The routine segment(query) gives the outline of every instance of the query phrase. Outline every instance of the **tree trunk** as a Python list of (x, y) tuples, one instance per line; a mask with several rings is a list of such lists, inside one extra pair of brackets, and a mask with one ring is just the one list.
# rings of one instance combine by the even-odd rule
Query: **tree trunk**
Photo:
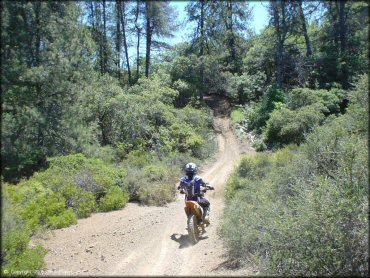
[(107, 43), (106, 26), (106, 0), (103, 0), (103, 71), (104, 73), (107, 72)]
[(339, 29), (340, 49), (340, 57), (342, 62), (340, 68), (340, 79), (342, 80), (342, 84), (344, 88), (348, 88), (348, 70), (346, 60), (346, 30), (345, 9), (346, 1), (342, 0), (343, 1), (339, 1)]
[(276, 55), (277, 63), (277, 83), (279, 88), (282, 88), (283, 74), (282, 66), (283, 62), (283, 35), (282, 33), (283, 31), (280, 25), (280, 19), (278, 3), (274, 1), (271, 1), (272, 6), (273, 10), (273, 15), (276, 34), (277, 40), (276, 39), (277, 47), (277, 51)]
[(35, 29), (36, 33), (35, 38), (35, 66), (39, 66), (41, 61), (40, 57), (41, 39), (41, 23), (40, 19), (41, 7), (41, 2), (39, 1), (38, 0), (35, 4)]
[(345, 9), (346, 1), (342, 0), (340, 1), (339, 2), (339, 27), (340, 45), (340, 49), (342, 53), (344, 53), (346, 49), (346, 33), (345, 14)]
[(151, 25), (152, 17), (151, 13), (152, 11), (152, 2), (148, 1), (147, 3), (146, 1), (146, 59), (145, 72), (145, 76), (148, 77), (149, 75), (150, 59), (150, 55), (152, 40), (152, 23)]
[(305, 39), (306, 47), (306, 56), (308, 57), (312, 55), (312, 52), (310, 40), (308, 34), (305, 17), (304, 14), (302, 4), (302, 0), (299, 0), (298, 5), (300, 19), (301, 21), (303, 34)]
[[(35, 4), (35, 33), (36, 31), (35, 38), (35, 66), (40, 66), (41, 64), (41, 59), (40, 55), (41, 55), (40, 51), (41, 47), (41, 29), (42, 31), (41, 21), (40, 16), (41, 18), (41, 7), (42, 3), (38, 0)], [(44, 113), (44, 98), (42, 95), (42, 91), (41, 84), (37, 81), (35, 88), (38, 96), (36, 102), (37, 108), (39, 112), (43, 115)], [(40, 120), (39, 122), (38, 120), (37, 133), (37, 144), (41, 149), (44, 145), (44, 142), (43, 125)]]
[(227, 4), (227, 22), (228, 20), (227, 28), (228, 42), (228, 46), (230, 54), (231, 60), (231, 66), (232, 64), (231, 72), (235, 73), (236, 71), (236, 55), (235, 40), (233, 26), (233, 3), (230, 1), (228, 1)]
[(125, 2), (122, 2), (121, 11), (121, 19), (122, 31), (124, 48), (128, 74), (129, 78), (129, 84), (132, 84), (132, 77), (131, 72), (129, 59), (127, 42), (126, 35), (126, 25), (125, 10), (126, 12)]
[(137, 54), (136, 63), (137, 63), (136, 68), (136, 80), (140, 79), (139, 78), (139, 72), (140, 54), (140, 43), (141, 29), (138, 24), (138, 20), (140, 9), (139, 11), (140, 5), (140, 0), (137, 0), (136, 4), (137, 6), (135, 12), (135, 28), (137, 32), (137, 45), (136, 50)]
[(205, 44), (204, 42), (205, 38), (204, 23), (204, 0), (200, 0), (201, 4), (201, 10), (200, 27), (201, 31), (200, 50), (200, 55), (201, 63), (200, 72), (202, 88), (200, 91), (200, 99), (203, 100), (203, 96), (204, 92), (203, 93), (204, 87), (204, 48)]
[(116, 0), (116, 40), (116, 61), (117, 73), (117, 77), (120, 81), (121, 77), (121, 67), (120, 69), (121, 61), (121, 39), (122, 41), (121, 34), (121, 26), (120, 22), (122, 17), (121, 12), (121, 2), (120, 0)]
[(104, 63), (103, 50), (103, 46), (101, 22), (101, 14), (100, 3), (96, 2), (93, 2), (91, 9), (94, 10), (93, 5), (95, 6), (95, 19), (92, 21), (95, 22), (94, 32), (95, 40), (97, 41), (98, 45), (98, 51), (100, 71), (101, 74), (104, 74)]

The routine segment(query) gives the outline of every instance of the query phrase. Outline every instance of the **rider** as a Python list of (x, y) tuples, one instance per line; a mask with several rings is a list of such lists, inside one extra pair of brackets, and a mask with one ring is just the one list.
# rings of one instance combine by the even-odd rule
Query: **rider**
[[(204, 208), (204, 220), (206, 224), (210, 224), (209, 223), (210, 202), (204, 196), (203, 190), (208, 187), (208, 189), (213, 189), (213, 187), (209, 186), (203, 181), (201, 177), (197, 176), (196, 175), (198, 169), (195, 163), (187, 163), (185, 169), (186, 176), (180, 179), (180, 184), (178, 188), (183, 191), (181, 192), (187, 191), (186, 200), (190, 200), (195, 201)], [(193, 184), (193, 190), (186, 190), (186, 186), (189, 184)]]

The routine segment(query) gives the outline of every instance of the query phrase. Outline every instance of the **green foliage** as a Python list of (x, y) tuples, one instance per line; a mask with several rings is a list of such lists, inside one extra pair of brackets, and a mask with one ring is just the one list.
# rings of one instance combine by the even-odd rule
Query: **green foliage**
[(176, 189), (174, 185), (175, 184), (156, 182), (158, 183), (153, 183), (149, 184), (146, 186), (141, 187), (139, 191), (139, 197), (142, 202), (148, 205), (151, 205), (162, 206), (169, 202), (173, 201), (176, 193)]
[(68, 208), (67, 210), (62, 211), (59, 215), (55, 214), (53, 214), (48, 217), (48, 226), (53, 229), (58, 229), (62, 228), (67, 227), (73, 224), (76, 224), (77, 222), (76, 214), (74, 212), (72, 208)]
[(242, 110), (240, 109), (236, 109), (232, 111), (230, 116), (231, 118), (231, 123), (234, 127), (235, 126), (240, 123), (244, 120), (244, 115)]
[(227, 80), (227, 85), (226, 89), (227, 93), (231, 98), (235, 102), (239, 104), (245, 104), (249, 102), (258, 100), (262, 97), (263, 93), (266, 89), (266, 75), (259, 71), (252, 76), (245, 72), (241, 75), (234, 75), (230, 76)]
[(26, 205), (22, 214), (23, 219), (28, 222), (32, 230), (34, 230), (39, 226), (45, 225), (45, 226), (53, 228), (58, 228), (70, 226), (72, 224), (76, 223), (76, 217), (73, 211), (65, 213), (66, 207), (66, 202), (65, 198), (57, 194), (50, 193), (52, 194), (46, 194), (43, 196), (37, 196), (35, 200), (30, 202)]
[(255, 107), (250, 109), (246, 111), (246, 113), (248, 128), (256, 131), (260, 133), (265, 125), (270, 116), (270, 113), (281, 106), (281, 104), (285, 102), (285, 97), (283, 91), (279, 89), (275, 86), (272, 86), (266, 93), (262, 98), (260, 103), (255, 106)]
[(116, 210), (125, 206), (125, 205), (128, 201), (129, 198), (127, 193), (122, 191), (118, 186), (115, 186), (110, 188), (105, 196), (99, 200), (99, 210), (104, 212), (107, 211)]
[(12, 257), (12, 259), (5, 264), (2, 268), (1, 272), (3, 276), (8, 277), (6, 276), (13, 277), (18, 276), (22, 277), (27, 276), (36, 276), (38, 270), (44, 266), (44, 257), (47, 251), (40, 245), (32, 249), (27, 249), (23, 252), (18, 255)]
[(299, 108), (317, 103), (321, 104), (327, 109), (326, 113), (330, 114), (337, 113), (341, 110), (339, 106), (345, 96), (345, 91), (335, 88), (329, 91), (323, 89), (319, 90), (314, 90), (306, 88), (297, 88), (290, 91), (287, 97), (287, 104), (288, 108), (292, 110), (296, 110)]
[(272, 112), (266, 126), (264, 136), (267, 143), (278, 145), (283, 145), (291, 143), (299, 144), (303, 142), (306, 134), (310, 132), (314, 128), (322, 123), (325, 117), (322, 112), (323, 108), (320, 104), (314, 104), (313, 105), (305, 106), (295, 111), (285, 108)]
[[(358, 110), (368, 111), (368, 88), (364, 86), (367, 76), (362, 76), (353, 92), (347, 113), (338, 117), (332, 116), (321, 126), (315, 127), (301, 146), (290, 146), (270, 154), (260, 153), (242, 158), (240, 164), (230, 179), (227, 188), (227, 204), (221, 231), (233, 258), (257, 265), (263, 275), (294, 276), (331, 276), (335, 275), (352, 276), (364, 276), (368, 275), (368, 204), (368, 158), (367, 127), (361, 124), (366, 113), (358, 114)], [(312, 104), (293, 111), (297, 114), (302, 109), (312, 106)]]
[(9, 198), (3, 195), (8, 195), (7, 186), (3, 190), (2, 202), (3, 204), (3, 209), (6, 209), (5, 213), (2, 218), (2, 276), (34, 276), (37, 270), (41, 268), (44, 264), (44, 260), (43, 258), (47, 251), (41, 246), (37, 246), (34, 248), (29, 248), (29, 244), (32, 234), (28, 226), (21, 220), (16, 208), (12, 207), (9, 207)]
[(173, 201), (175, 197), (175, 192), (174, 181), (176, 177), (178, 178), (181, 174), (181, 168), (186, 162), (184, 161), (190, 161), (190, 157), (184, 157), (179, 153), (171, 155), (176, 158), (176, 161), (170, 157), (148, 157), (149, 161), (148, 163), (135, 165), (127, 161), (127, 166), (128, 174), (124, 181), (123, 189), (129, 193), (130, 200), (134, 201), (138, 201), (146, 205), (153, 205), (162, 206), (169, 202)]

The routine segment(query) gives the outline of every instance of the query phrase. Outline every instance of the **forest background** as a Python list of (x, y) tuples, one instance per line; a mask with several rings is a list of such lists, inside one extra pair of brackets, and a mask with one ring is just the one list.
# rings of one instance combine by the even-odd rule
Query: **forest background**
[[(44, 248), (29, 246), (31, 237), (46, 230), (65, 227), (95, 212), (122, 208), (130, 200), (153, 206), (172, 201), (175, 195), (173, 183), (187, 161), (201, 162), (210, 158), (215, 150), (211, 112), (203, 100), (204, 95), (215, 94), (226, 96), (235, 108), (231, 115), (235, 130), (242, 140), (251, 140), (259, 155), (243, 158), (229, 182), (222, 234), (232, 257), (242, 263), (257, 264), (263, 273), (282, 275), (368, 275), (368, 147), (368, 3), (358, 1), (265, 1), (268, 23), (257, 34), (252, 23), (252, 3), (228, 1), (193, 1), (186, 4), (186, 22), (180, 27), (173, 4), (169, 2), (103, 0), (78, 2), (2, 1), (1, 47), (2, 129), (2, 274), (9, 273), (13, 270), (38, 270), (43, 264)], [(172, 45), (168, 43), (175, 31), (183, 26), (189, 31), (186, 41)]]

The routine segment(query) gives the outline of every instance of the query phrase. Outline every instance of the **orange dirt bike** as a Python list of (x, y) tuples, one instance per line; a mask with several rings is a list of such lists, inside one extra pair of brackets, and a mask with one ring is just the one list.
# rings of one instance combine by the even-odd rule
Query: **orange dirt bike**
[[(199, 241), (199, 236), (205, 232), (205, 226), (209, 226), (209, 222), (205, 221), (204, 209), (195, 201), (186, 200), (185, 203), (185, 212), (187, 216), (187, 228), (190, 240), (193, 245)], [(202, 186), (201, 191), (203, 194), (208, 190), (213, 190), (215, 189), (207, 184), (204, 186)], [(187, 194), (185, 193), (187, 192), (182, 189), (180, 191), (181, 194)]]

